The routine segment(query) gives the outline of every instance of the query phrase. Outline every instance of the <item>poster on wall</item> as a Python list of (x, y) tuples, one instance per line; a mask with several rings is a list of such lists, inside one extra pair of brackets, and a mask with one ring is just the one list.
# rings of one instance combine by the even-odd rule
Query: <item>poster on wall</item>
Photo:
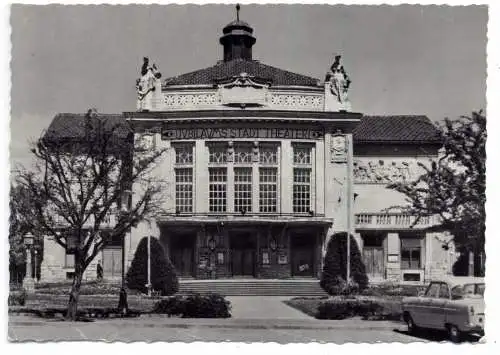
[(224, 254), (225, 253), (219, 252), (217, 254), (217, 262), (219, 265), (224, 263)]
[(269, 253), (267, 252), (263, 252), (262, 255), (262, 264), (266, 265), (270, 264), (269, 255)]
[(284, 253), (280, 253), (278, 257), (278, 264), (287, 264), (288, 260), (287, 259), (287, 255)]
[(201, 255), (200, 258), (199, 263), (199, 267), (200, 269), (204, 269), (207, 268), (208, 264), (208, 260), (207, 256), (203, 255)]

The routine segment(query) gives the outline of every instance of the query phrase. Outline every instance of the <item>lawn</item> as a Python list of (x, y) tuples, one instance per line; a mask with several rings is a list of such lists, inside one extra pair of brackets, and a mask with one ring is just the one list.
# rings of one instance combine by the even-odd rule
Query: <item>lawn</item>
[[(50, 308), (55, 308), (59, 309), (67, 307), (71, 285), (71, 280), (66, 282), (48, 283), (40, 283), (36, 285), (36, 294), (28, 294), (25, 306), (9, 306), (9, 311), (14, 312), (22, 312), (28, 310), (40, 310)], [(87, 281), (82, 284), (80, 292), (79, 304), (78, 305), (80, 309), (87, 308), (100, 308), (104, 309), (117, 307), (118, 305), (121, 286), (120, 282), (92, 281)], [(142, 296), (136, 291), (127, 290), (128, 297), (127, 298), (129, 308), (143, 312), (147, 312), (151, 311), (158, 300)]]

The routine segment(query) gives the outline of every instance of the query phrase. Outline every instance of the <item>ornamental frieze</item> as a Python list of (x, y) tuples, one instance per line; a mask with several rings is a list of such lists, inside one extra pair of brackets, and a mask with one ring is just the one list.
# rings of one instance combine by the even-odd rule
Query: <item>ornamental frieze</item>
[(373, 160), (369, 161), (361, 160), (355, 160), (353, 164), (354, 170), (354, 179), (355, 183), (370, 183), (385, 184), (397, 182), (407, 182), (411, 181), (416, 177), (418, 168), (416, 162), (383, 160)]
[(199, 94), (164, 94), (164, 103), (167, 108), (171, 108), (201, 106), (212, 106), (220, 103), (219, 99), (215, 93), (203, 93)]
[[(218, 91), (208, 92), (189, 93), (175, 92), (163, 93), (163, 104), (165, 110), (172, 110), (185, 109), (222, 107), (238, 101), (236, 95), (229, 95), (234, 89), (222, 89)], [(259, 90), (255, 90), (260, 96), (254, 97), (254, 101), (260, 105), (266, 107), (287, 110), (300, 110), (323, 111), (324, 102), (322, 94), (306, 94), (284, 93), (260, 93)], [(249, 95), (243, 95), (247, 98), (245, 104), (251, 104), (253, 101), (249, 99)]]
[(320, 110), (322, 110), (323, 106), (323, 99), (322, 95), (312, 95), (290, 94), (272, 94), (271, 100), (271, 104), (274, 106), (287, 107), (285, 108)]

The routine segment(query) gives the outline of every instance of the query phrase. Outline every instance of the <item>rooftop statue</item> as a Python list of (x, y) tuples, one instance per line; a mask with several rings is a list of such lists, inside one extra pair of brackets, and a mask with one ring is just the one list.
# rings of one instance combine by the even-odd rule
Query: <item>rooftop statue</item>
[(325, 86), (329, 87), (329, 90), (325, 92), (325, 96), (334, 96), (333, 101), (332, 98), (325, 97), (325, 102), (330, 102), (324, 107), (328, 111), (350, 111), (350, 105), (348, 96), (348, 92), (351, 81), (344, 68), (341, 62), (341, 55), (335, 55), (334, 61), (330, 68), (330, 71), (327, 73), (325, 81)]
[(150, 110), (152, 105), (152, 97), (158, 85), (161, 87), (160, 79), (162, 74), (158, 70), (156, 64), (149, 65), (149, 58), (144, 56), (143, 60), (143, 64), (141, 70), (141, 76), (136, 82), (136, 88), (138, 96), (138, 109), (142, 111), (143, 110)]

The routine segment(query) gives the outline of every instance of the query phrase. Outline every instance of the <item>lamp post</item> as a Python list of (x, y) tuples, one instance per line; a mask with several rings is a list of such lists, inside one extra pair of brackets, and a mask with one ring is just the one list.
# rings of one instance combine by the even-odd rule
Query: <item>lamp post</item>
[(151, 237), (152, 236), (148, 235), (147, 246), (147, 252), (148, 256), (147, 263), (147, 268), (148, 282), (146, 286), (147, 287), (148, 295), (149, 296), (151, 296), (151, 291), (152, 287), (151, 280)]
[(26, 275), (23, 281), (23, 286), (27, 293), (35, 293), (35, 283), (34, 276), (32, 270), (31, 259), (32, 257), (31, 250), (34, 243), (34, 237), (32, 233), (28, 232), (24, 237), (24, 244), (26, 247), (27, 252), (26, 271)]
[(346, 259), (347, 265), (346, 276), (346, 280), (349, 284), (351, 273), (351, 268), (350, 251), (351, 247), (350, 242), (350, 237), (353, 232), (353, 225), (352, 221), (353, 205), (354, 196), (352, 191), (353, 177), (353, 148), (352, 135), (347, 135), (345, 136), (347, 148), (347, 166), (348, 170), (347, 189), (347, 231), (347, 254)]

